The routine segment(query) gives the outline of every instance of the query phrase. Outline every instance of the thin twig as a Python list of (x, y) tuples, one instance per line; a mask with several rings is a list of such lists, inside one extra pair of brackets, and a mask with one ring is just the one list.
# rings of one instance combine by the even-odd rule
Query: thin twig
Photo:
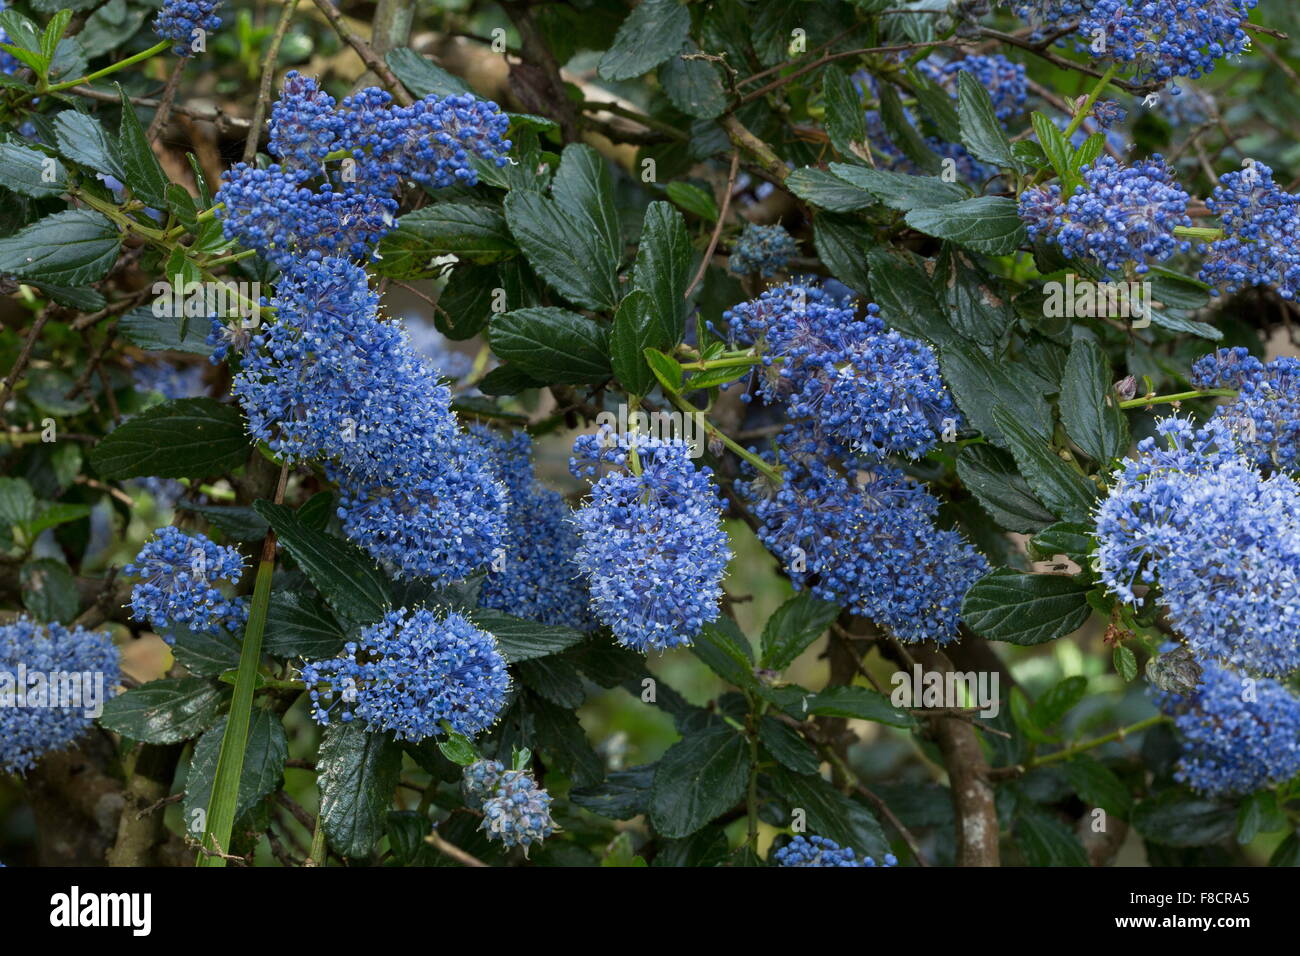
[(488, 865), (473, 855), (442, 838), (435, 830), (425, 837), (425, 841), (433, 846), (445, 855), (449, 856), (467, 866), (474, 867), (488, 867)]
[(189, 61), (189, 57), (178, 57), (178, 62), (169, 77), (161, 97), (146, 132), (146, 139), (151, 143), (156, 140), (171, 115), (173, 104), (183, 70)]
[(39, 337), (43, 328), (49, 317), (50, 310), (47, 306), (36, 317), (20, 352), (13, 366), (0, 387), (0, 423), (5, 420), (4, 410), (17, 382), (24, 372), (30, 360), (35, 344)]
[(382, 58), (377, 55), (371, 47), (348, 27), (341, 14), (330, 0), (314, 0), (315, 4), (338, 34), (358, 55), (368, 69), (378, 76), (400, 105), (411, 106), (414, 101), (411, 95), (401, 83)]
[(247, 164), (252, 164), (255, 158), (268, 102), (271, 94), (276, 64), (283, 39), (296, 11), (298, 0), (288, 0), (285, 4), (262, 63), (262, 73), (257, 101), (250, 124), (250, 130), (245, 142), (243, 161)]
[(725, 222), (736, 180), (739, 166), (739, 150), (735, 149), (732, 153), (727, 182), (718, 218), (707, 248), (695, 275), (684, 293), (684, 299), (688, 299), (702, 280), (718, 244)]

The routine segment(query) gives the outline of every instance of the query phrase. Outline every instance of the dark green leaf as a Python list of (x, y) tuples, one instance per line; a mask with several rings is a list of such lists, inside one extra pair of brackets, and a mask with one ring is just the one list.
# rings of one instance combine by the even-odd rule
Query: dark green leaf
[(1029, 545), (1030, 552), (1040, 560), (1048, 560), (1058, 555), (1065, 555), (1084, 567), (1093, 544), (1092, 529), (1089, 525), (1081, 523), (1059, 522), (1035, 534)]
[(119, 85), (118, 90), (122, 107), (118, 138), (124, 175), (123, 180), (132, 193), (148, 206), (159, 209), (165, 209), (167, 204), (166, 191), (169, 182), (154, 152), (143, 128), (127, 95)]
[(72, 110), (64, 110), (53, 119), (57, 146), (64, 156), (92, 171), (104, 173), (122, 181), (125, 175), (118, 149), (111, 136), (95, 117)]
[(249, 442), (240, 410), (205, 397), (170, 401), (151, 408), (114, 429), (91, 450), (89, 460), (101, 477), (114, 480), (138, 477), (188, 478), (197, 479), (221, 474), (244, 464), (249, 454)]
[(873, 241), (872, 233), (865, 225), (844, 217), (826, 214), (817, 216), (814, 223), (814, 245), (819, 255), (834, 276), (854, 291), (864, 295), (868, 293), (870, 286), (865, 260), (866, 250)]
[(915, 718), (908, 712), (895, 707), (888, 697), (867, 687), (837, 685), (829, 687), (807, 700), (807, 713), (811, 715), (837, 717), (872, 721), (906, 729), (916, 726)]
[(1070, 438), (1095, 461), (1106, 467), (1113, 458), (1122, 457), (1128, 443), (1128, 432), (1126, 420), (1112, 389), (1113, 374), (1109, 360), (1098, 344), (1091, 339), (1077, 338), (1072, 343), (1060, 394), (1060, 410), (1062, 421)]
[(726, 811), (740, 799), (745, 790), (751, 765), (749, 745), (741, 735), (723, 723), (714, 722), (685, 736), (665, 753), (655, 772), (651, 803), (651, 821), (657, 832), (666, 837), (686, 837)]
[(670, 200), (678, 206), (704, 219), (711, 221), (716, 221), (719, 213), (716, 203), (711, 195), (699, 187), (689, 183), (674, 181), (666, 186), (665, 190)]
[(912, 124), (907, 115), (896, 89), (892, 84), (881, 82), (879, 88), (880, 117), (889, 139), (910, 160), (924, 172), (933, 174), (939, 171), (941, 162), (923, 137)]
[(803, 809), (809, 831), (832, 840), (841, 846), (853, 848), (857, 854), (870, 856), (879, 863), (889, 851), (889, 845), (878, 821), (866, 807), (837, 790), (818, 775), (795, 774), (781, 766), (764, 771), (776, 796), (792, 810)]
[(329, 658), (341, 652), (348, 638), (320, 599), (294, 590), (275, 590), (271, 596), (264, 636), (264, 651), (270, 655), (282, 657), (302, 657), (313, 660)]
[(60, 162), (42, 152), (9, 140), (0, 140), (0, 184), (13, 192), (32, 197), (47, 197), (61, 195), (67, 189), (67, 171)]
[(1079, 840), (1070, 827), (1052, 815), (1036, 809), (1024, 809), (1016, 814), (1015, 836), (1029, 866), (1089, 866), (1087, 854)]
[(576, 313), (553, 307), (523, 308), (497, 316), (490, 326), (489, 339), (494, 353), (535, 380), (545, 383), (582, 384), (599, 383), (612, 375), (609, 358), (609, 331), (607, 327)]
[(576, 788), (570, 791), (570, 802), (600, 816), (612, 819), (625, 820), (649, 812), (655, 766), (643, 765), (626, 770), (611, 772), (603, 782), (591, 786)]
[(682, 54), (699, 52), (692, 43), (677, 55), (669, 58), (659, 67), (658, 77), (664, 92), (676, 108), (687, 115), (706, 120), (716, 118), (726, 109), (727, 100), (719, 67), (715, 63), (700, 59), (687, 59)]
[(1233, 804), (1179, 790), (1166, 790), (1139, 803), (1134, 810), (1131, 821), (1136, 830), (1149, 841), (1160, 844), (1179, 847), (1206, 846), (1220, 841), (1232, 835), (1236, 827), (1236, 812)]
[(919, 231), (938, 238), (950, 240), (971, 250), (989, 255), (1005, 255), (1015, 252), (1026, 240), (1026, 232), (1018, 213), (1016, 201), (1006, 197), (982, 196), (935, 208), (917, 208), (906, 214), (906, 223)]
[(780, 672), (790, 665), (815, 640), (824, 633), (839, 613), (838, 605), (817, 599), (807, 591), (797, 594), (782, 604), (766, 622), (762, 636), (762, 664), (766, 668)]
[(352, 544), (305, 525), (290, 508), (259, 499), (252, 506), (274, 529), (281, 544), (339, 615), (353, 624), (368, 624), (379, 620), (392, 606), (391, 593), (386, 579), (369, 558)]
[(843, 213), (859, 211), (876, 204), (877, 200), (873, 194), (848, 182), (831, 172), (813, 167), (804, 167), (791, 172), (784, 184), (786, 188), (802, 199), (824, 210)]
[(1033, 708), (1034, 721), (1040, 728), (1051, 729), (1075, 706), (1083, 699), (1087, 692), (1087, 679), (1079, 675), (1073, 675), (1058, 682), (1035, 701)]
[(631, 79), (645, 74), (678, 52), (687, 41), (691, 23), (689, 10), (676, 0), (642, 0), (620, 25), (612, 44), (599, 61), (598, 72), (602, 79), (613, 81)]
[(695, 638), (692, 647), (693, 652), (720, 677), (737, 687), (753, 688), (758, 685), (753, 672), (752, 649), (747, 638), (731, 618), (723, 617), (705, 626)]
[[(1039, 143), (1055, 170), (1063, 181), (1068, 180), (1073, 172), (1072, 156), (1073, 150), (1061, 131), (1052, 122), (1049, 118), (1040, 112), (1034, 112), (1031, 116), (1032, 124)], [(1071, 191), (1063, 190), (1063, 194), (1068, 195)]]
[(649, 294), (635, 288), (621, 302), (615, 314), (609, 338), (611, 369), (630, 395), (644, 396), (653, 388), (656, 379), (645, 359), (644, 351), (651, 346), (666, 347), (659, 344), (660, 334), (658, 319), (654, 312), (654, 306)]
[(176, 743), (196, 736), (213, 725), (230, 694), (229, 686), (198, 677), (186, 677), (153, 681), (124, 693), (105, 702), (100, 722), (106, 728), (137, 741), (154, 744)]
[(202, 677), (214, 677), (236, 668), (239, 662), (241, 649), (241, 641), (224, 631), (210, 632), (193, 631), (183, 626), (177, 626), (169, 632), (175, 643), (172, 648), (176, 660), (192, 675)]
[(839, 67), (831, 66), (823, 73), (823, 94), (825, 101), (825, 125), (832, 144), (842, 157), (870, 162), (870, 151), (866, 129), (866, 113), (862, 105), (860, 95), (847, 73)]
[(1093, 807), (1098, 807), (1113, 815), (1126, 820), (1132, 812), (1133, 800), (1127, 787), (1111, 770), (1089, 755), (1081, 754), (1065, 763), (1064, 769), (1078, 796), (1086, 803)]
[(1087, 598), (1088, 587), (1062, 575), (1024, 573), (1000, 567), (983, 578), (968, 591), (963, 604), (962, 617), (967, 625), (986, 638), (1023, 645), (1040, 644), (1069, 634), (1080, 628), (1092, 613)]
[(981, 505), (998, 524), (1009, 531), (1032, 532), (1054, 523), (1055, 517), (1034, 495), (1028, 484), (1015, 468), (1014, 460), (1009, 454), (989, 445), (971, 445), (961, 450), (957, 460), (957, 472), (964, 486), (975, 495)]
[(269, 527), (266, 521), (249, 506), (219, 505), (205, 505), (182, 499), (176, 506), (182, 509), (200, 514), (229, 537), (239, 541), (259, 541), (264, 538)]
[(476, 625), (494, 636), (502, 653), (509, 662), (515, 663), (558, 653), (584, 640), (585, 636), (582, 632), (572, 628), (538, 623), (486, 608), (477, 608), (470, 613)]
[(1015, 159), (1008, 137), (996, 115), (989, 93), (969, 71), (961, 71), (958, 75), (958, 107), (961, 129), (961, 140), (969, 152), (977, 159), (1003, 168), (1018, 169), (1021, 164)]
[(402, 276), (424, 274), (431, 259), (450, 254), (461, 260), (481, 264), (492, 264), (517, 254), (518, 250), (499, 207), (483, 203), (457, 202), (439, 202), (402, 215), (397, 221), (396, 228), (380, 241), (378, 269), (381, 274)]
[(53, 558), (39, 558), (23, 563), (19, 576), (23, 604), (39, 621), (68, 623), (77, 615), (79, 608), (79, 595), (75, 579), (66, 564)]
[[(592, 232), (592, 223), (575, 217), (557, 201), (532, 192), (515, 190), (507, 195), (504, 202), (505, 215), (511, 231), (532, 268), (548, 285), (575, 305), (595, 310), (613, 310), (619, 298), (617, 277), (618, 247), (602, 240), (602, 235)], [(598, 202), (611, 201), (607, 191)]]
[(1031, 433), (1021, 423), (1021, 409), (1013, 411), (1008, 406), (998, 405), (993, 408), (993, 419), (1018, 467), (1039, 499), (1058, 516), (1068, 521), (1085, 522), (1089, 520), (1097, 492), (1096, 487), (1071, 467), (1039, 436)]
[(321, 798), (320, 819), (331, 846), (344, 857), (364, 857), (370, 853), (384, 833), (385, 817), (397, 785), (401, 763), (401, 749), (385, 734), (369, 734), (360, 722), (334, 724), (326, 729), (321, 743), (317, 768)]
[(937, 177), (910, 175), (903, 173), (847, 164), (831, 163), (829, 171), (842, 180), (865, 191), (890, 208), (905, 212), (913, 210), (948, 206), (969, 199), (969, 192), (959, 184), (945, 182)]
[(808, 743), (794, 728), (770, 716), (764, 716), (759, 724), (759, 739), (768, 753), (785, 767), (799, 774), (814, 774), (818, 772), (820, 764), (819, 759)]
[(105, 276), (115, 261), (120, 247), (120, 235), (111, 222), (99, 213), (88, 209), (68, 209), (46, 217), (5, 238), (0, 238), (0, 273), (70, 287), (84, 286)]
[(134, 344), (145, 350), (162, 350), (183, 351), (206, 356), (211, 354), (214, 348), (205, 341), (208, 333), (207, 323), (193, 319), (185, 320), (167, 315), (157, 316), (151, 306), (143, 306), (127, 313), (119, 319), (118, 331)]
[(689, 308), (685, 294), (691, 278), (692, 249), (689, 234), (682, 214), (666, 202), (656, 201), (647, 206), (633, 272), (633, 285), (649, 295), (651, 303), (648, 320), (655, 337), (642, 346), (669, 351), (681, 341)]
[(1052, 433), (1051, 407), (1043, 396), (1048, 384), (1033, 375), (1026, 366), (1012, 367), (992, 360), (980, 350), (964, 342), (955, 340), (940, 346), (940, 362), (944, 380), (953, 392), (958, 404), (972, 424), (991, 440), (996, 441), (1001, 435), (992, 413), (995, 406), (1001, 404), (1014, 409), (1022, 426), (1045, 439)]
[(423, 98), (432, 94), (442, 97), (467, 93), (474, 96), (474, 91), (461, 79), (445, 70), (407, 46), (388, 51), (385, 58), (393, 72), (406, 88), (417, 98)]
[[(240, 777), (235, 814), (237, 818), (250, 811), (266, 796), (278, 788), (283, 778), (284, 765), (288, 757), (288, 742), (282, 722), (276, 714), (264, 708), (255, 707), (251, 714), (243, 768)], [(188, 772), (183, 809), (186, 822), (193, 820), (195, 811), (207, 812), (217, 764), (226, 725), (224, 716), (209, 730), (203, 734), (195, 745)]]

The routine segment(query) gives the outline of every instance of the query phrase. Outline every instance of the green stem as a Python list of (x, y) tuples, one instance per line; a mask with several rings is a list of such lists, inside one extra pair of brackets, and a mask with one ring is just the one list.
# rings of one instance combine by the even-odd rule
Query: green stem
[(692, 405), (679, 395), (665, 390), (671, 401), (682, 411), (692, 415), (696, 415), (709, 433), (723, 442), (725, 446), (740, 457), (747, 461), (776, 484), (780, 485), (783, 480), (780, 470), (774, 467), (738, 444), (712, 423), (702, 411)]
[(42, 92), (47, 93), (56, 92), (76, 86), (87, 84), (129, 66), (147, 59), (168, 49), (172, 44), (172, 40), (163, 40), (151, 47), (126, 59), (114, 63), (94, 73), (45, 88)]
[(1077, 744), (1033, 761), (1028, 764), (1029, 769), (1070, 759), (1077, 755), (1105, 744), (1124, 740), (1127, 736), (1153, 727), (1170, 719), (1163, 714), (1157, 714), (1143, 720), (1119, 729), (1111, 733)]
[(275, 563), (275, 532), (268, 532), (258, 569), (229, 713), (223, 736), (209, 802), (203, 846), (207, 852), (199, 854), (196, 865), (202, 867), (224, 867), (226, 862), (221, 855), (208, 855), (213, 852), (228, 853), (234, 824), (240, 780), (242, 776), (254, 694), (259, 679), (258, 670), (271, 590), (271, 581)]
[(1183, 237), (1208, 241), (1215, 241), (1223, 238), (1225, 234), (1222, 229), (1213, 227), (1175, 226), (1173, 230), (1174, 235)]
[(325, 865), (325, 833), (320, 814), (318, 812), (313, 833), (311, 846), (308, 857), (303, 866), (316, 867)]
[(1076, 111), (1071, 121), (1063, 133), (1064, 140), (1068, 143), (1071, 138), (1080, 128), (1103, 91), (1119, 70), (1120, 64), (1117, 60), (1106, 71), (1100, 78), (1084, 102)]
[(707, 360), (698, 360), (694, 362), (683, 363), (683, 367), (687, 369), (698, 370), (732, 367), (754, 366), (762, 363), (763, 359), (753, 356), (741, 356), (725, 357)]
[(1143, 407), (1156, 404), (1161, 404), (1208, 397), (1234, 397), (1239, 393), (1234, 389), (1216, 388), (1182, 392), (1166, 395), (1146, 396), (1120, 402), (1120, 408), (1126, 409)]

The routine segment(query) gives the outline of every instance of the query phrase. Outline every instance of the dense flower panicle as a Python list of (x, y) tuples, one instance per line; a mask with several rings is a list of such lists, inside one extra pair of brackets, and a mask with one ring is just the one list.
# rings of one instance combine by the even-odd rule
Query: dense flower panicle
[[(784, 867), (876, 867), (876, 863), (872, 857), (866, 856), (859, 860), (851, 847), (842, 848), (832, 840), (815, 835), (808, 837), (797, 835), (772, 855), (776, 865)], [(883, 867), (896, 867), (897, 859), (888, 852), (884, 857)]]
[(756, 273), (765, 278), (769, 278), (785, 267), (789, 260), (797, 254), (798, 248), (792, 236), (780, 224), (766, 225), (748, 223), (732, 249), (728, 266), (730, 271), (744, 275)]
[(196, 631), (205, 631), (221, 627), (232, 628), (241, 625), (248, 618), (245, 598), (227, 598), (217, 587), (219, 583), (236, 584), (243, 573), (243, 558), (234, 547), (220, 547), (201, 533), (187, 533), (174, 526), (166, 526), (158, 529), (123, 572), (142, 579), (132, 590), (132, 610), (136, 619), (147, 622), (170, 643), (172, 639), (166, 632), (177, 625)]
[(426, 465), (456, 432), (450, 392), (430, 363), (415, 352), (400, 322), (378, 318), (378, 296), (370, 290), (365, 270), (343, 259), (301, 258), (280, 278), (275, 295), (276, 322), (254, 336), (232, 387), (247, 416), (250, 433), (289, 461), (328, 458), (344, 464), (357, 481), (373, 482), (424, 472)]
[(775, 489), (763, 475), (737, 485), (761, 525), (757, 534), (765, 547), (781, 561), (797, 590), (809, 588), (816, 597), (843, 605), (891, 630), (899, 640), (910, 642), (932, 640), (944, 645), (957, 637), (962, 602), (968, 589), (989, 570), (987, 560), (955, 531), (941, 528), (934, 523), (940, 501), (897, 469), (880, 463), (848, 461), (840, 471), (835, 451), (806, 430), (789, 425), (778, 441), (778, 461), (784, 468), (782, 484)]
[(79, 626), (67, 627), (56, 622), (42, 624), (22, 614), (10, 623), (0, 625), (0, 772), (21, 774), (32, 768), (43, 754), (68, 747), (92, 727), (93, 719), (86, 713), (97, 701), (87, 699), (83, 682), (81, 701), (61, 699), (54, 682), (62, 684), (69, 676), (77, 681), (94, 681), (103, 691), (98, 704), (111, 697), (120, 677), (118, 651), (108, 633), (87, 630)]
[(194, 52), (195, 31), (200, 30), (209, 35), (219, 28), (222, 21), (214, 12), (221, 6), (221, 0), (165, 0), (153, 23), (154, 32), (161, 38), (176, 41), (172, 49), (177, 56), (188, 57)]
[(540, 788), (530, 774), (519, 770), (504, 770), (494, 784), (492, 795), (482, 800), (483, 820), (479, 828), (484, 830), (488, 839), (500, 842), (507, 847), (522, 845), (526, 852), (532, 844), (542, 842), (554, 832), (556, 827), (550, 813), (552, 798), (546, 790)]
[(1097, 568), (1106, 587), (1124, 602), (1136, 602), (1138, 585), (1159, 585), (1157, 603), (1166, 608), (1170, 622), (1198, 656), (1266, 675), (1285, 675), (1300, 667), (1300, 486), (1283, 473), (1267, 478), (1235, 449), (1232, 431), (1218, 418), (1199, 431), (1187, 420), (1172, 418), (1159, 423), (1158, 431), (1169, 447), (1161, 448), (1154, 437), (1139, 442), (1137, 456), (1123, 465), (1097, 513)]
[(1185, 76), (1195, 78), (1212, 71), (1218, 60), (1242, 52), (1250, 40), (1242, 27), (1258, 0), (1089, 0), (1087, 12), (1079, 19), (1078, 32), (1081, 48), (1086, 48), (1096, 55), (1135, 65), (1137, 79), (1142, 82), (1163, 81)]
[(880, 458), (894, 453), (917, 458), (936, 444), (947, 423), (960, 428), (960, 416), (940, 376), (937, 360), (928, 345), (886, 329), (875, 303), (867, 305), (865, 318), (859, 320), (848, 301), (836, 299), (817, 286), (792, 281), (723, 312), (732, 340), (757, 347), (765, 363), (758, 391), (769, 402), (786, 401), (790, 418), (807, 419), (849, 454)]
[(1117, 270), (1132, 262), (1140, 274), (1179, 251), (1190, 250), (1190, 243), (1174, 236), (1174, 227), (1193, 225), (1187, 209), (1190, 197), (1173, 179), (1171, 170), (1158, 154), (1147, 160), (1124, 166), (1108, 155), (1082, 168), (1083, 181), (1070, 197), (1062, 197), (1059, 185), (1027, 189), (1020, 197), (1019, 212), (1032, 238), (1042, 237), (1058, 245), (1067, 257), (1092, 257), (1108, 269)]
[(574, 515), (580, 541), (575, 560), (590, 588), (592, 613), (599, 622), (610, 627), (618, 643), (639, 651), (661, 650), (689, 644), (702, 627), (718, 617), (722, 577), (731, 554), (721, 520), (722, 504), (709, 468), (694, 468), (687, 443), (677, 441), (652, 442), (643, 437), (636, 443), (641, 474), (634, 474), (627, 457), (632, 441), (604, 427), (599, 433), (577, 438), (571, 468), (576, 477), (593, 476), (603, 463), (611, 469), (596, 480), (590, 495)]
[(1300, 358), (1280, 357), (1264, 365), (1243, 347), (1212, 352), (1193, 365), (1193, 381), (1198, 388), (1235, 388), (1240, 391), (1236, 399), (1217, 407), (1215, 414), (1232, 432), (1243, 452), (1267, 472), (1280, 469), (1294, 471), (1300, 468)]
[(481, 810), (483, 801), (492, 795), (505, 771), (505, 767), (499, 760), (481, 759), (463, 769), (462, 773), (461, 790), (467, 805), (472, 809)]
[(507, 666), (494, 637), (455, 612), (441, 618), (429, 609), (389, 611), (383, 620), (364, 629), (339, 658), (306, 663), (301, 677), (310, 689), (313, 718), (322, 725), (359, 720), (372, 732), (393, 732), (398, 739), (414, 742), (444, 734), (443, 722), (456, 732), (471, 738), (492, 725), (503, 710), (510, 684)]
[(559, 493), (542, 485), (535, 477), (530, 459), (531, 437), (521, 430), (506, 435), (483, 428), (470, 429), (487, 448), (493, 469), (508, 491), (510, 522), (505, 534), (500, 564), (495, 561), (481, 588), (480, 605), (546, 624), (588, 629), (592, 625), (588, 608), (589, 595), (575, 558), (580, 544), (572, 510)]
[(1165, 713), (1172, 715), (1181, 739), (1182, 752), (1175, 777), (1195, 790), (1210, 795), (1243, 795), (1294, 778), (1300, 771), (1300, 700), (1277, 680), (1249, 678), (1214, 663), (1204, 666), (1201, 684), (1188, 696), (1152, 690), (1154, 698)]
[(345, 119), (344, 138), (359, 165), (358, 178), (393, 191), (404, 180), (436, 188), (460, 184), (473, 187), (479, 178), (472, 161), (474, 155), (498, 167), (506, 166), (511, 142), (505, 138), (510, 119), (493, 102), (480, 100), (468, 93), (442, 97), (431, 95), (409, 106), (392, 106), (389, 93), (372, 88), (346, 98), (340, 107)]
[(398, 203), (392, 196), (327, 183), (314, 188), (297, 173), (291, 173), (274, 164), (262, 170), (239, 162), (224, 174), (222, 186), (215, 199), (224, 205), (221, 212), (225, 237), (257, 252), (285, 270), (297, 260), (310, 254), (364, 260), (369, 258), (375, 245), (394, 226)]
[(339, 485), (338, 515), (346, 534), (396, 577), (458, 580), (489, 564), (507, 539), (509, 497), (482, 448), (466, 433), (456, 429), (429, 456), (413, 464), (410, 472), (368, 479), (333, 467), (326, 471)]
[[(240, 162), (226, 172), (218, 197), (226, 237), (255, 250), (284, 269), (298, 257), (314, 252), (324, 256), (369, 260), (378, 241), (394, 227), (397, 190), (407, 181), (437, 188), (478, 183), (474, 157), (498, 166), (506, 165), (511, 142), (504, 138), (510, 119), (494, 104), (463, 93), (447, 97), (431, 95), (409, 106), (394, 106), (388, 92), (367, 87), (338, 104), (312, 79), (291, 70), (272, 112), (269, 149), (281, 162), (262, 170)], [(345, 153), (334, 160), (326, 164), (326, 156)]]
[(1028, 95), (1026, 68), (1001, 54), (985, 55), (976, 54), (945, 62), (934, 56), (922, 60), (916, 65), (920, 72), (940, 85), (955, 99), (959, 93), (959, 73), (969, 73), (989, 93), (997, 118), (1004, 123), (1023, 111)]
[(1206, 203), (1207, 208), (1220, 218), (1223, 237), (1204, 245), (1206, 257), (1199, 278), (1228, 292), (1252, 285), (1273, 285), (1284, 298), (1293, 299), (1300, 290), (1300, 197), (1289, 193), (1273, 181), (1273, 170), (1265, 164), (1253, 162), (1242, 169), (1224, 174)]
[(268, 148), (270, 153), (280, 161), (281, 168), (288, 174), (305, 180), (321, 174), (326, 156), (337, 148), (342, 136), (342, 116), (337, 112), (334, 98), (320, 89), (317, 79), (290, 70), (285, 76), (280, 96), (273, 106), (268, 129), (269, 137)]

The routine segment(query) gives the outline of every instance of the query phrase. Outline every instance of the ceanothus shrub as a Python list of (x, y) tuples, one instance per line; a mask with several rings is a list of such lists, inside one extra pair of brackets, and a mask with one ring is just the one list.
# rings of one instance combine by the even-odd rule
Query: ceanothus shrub
[[(914, 867), (924, 865), (1297, 864), (1300, 785), (1300, 365), (1294, 332), (1300, 249), (1295, 70), (1283, 0), (876, 3), (641, 2), (280, 5), (131, 0), (126, 17), (28, 4), (5, 12), (0, 157), (0, 417), (0, 857), (11, 865)], [(74, 777), (100, 798), (101, 820), (67, 792)]]

